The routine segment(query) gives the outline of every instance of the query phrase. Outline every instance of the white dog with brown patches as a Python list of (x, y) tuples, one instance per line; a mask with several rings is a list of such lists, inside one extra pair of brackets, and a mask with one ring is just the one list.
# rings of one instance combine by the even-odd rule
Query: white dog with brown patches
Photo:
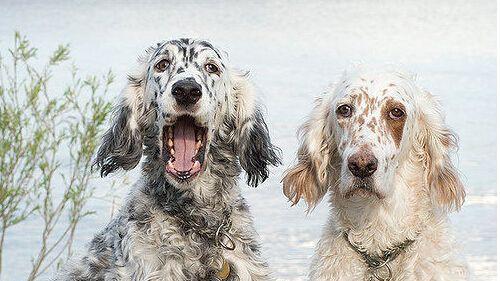
[(468, 271), (466, 265), (457, 259), (448, 224), (447, 213), (460, 208), (464, 200), (465, 192), (457, 171), (451, 161), (449, 153), (457, 146), (456, 137), (444, 122), (444, 117), (435, 97), (418, 87), (409, 75), (396, 71), (376, 71), (358, 68), (348, 74), (323, 97), (319, 99), (307, 122), (301, 127), (302, 143), (298, 153), (298, 163), (287, 172), (283, 181), (285, 194), (295, 205), (302, 197), (311, 210), (329, 190), (332, 211), (327, 225), (317, 246), (310, 273), (310, 280), (468, 280)]

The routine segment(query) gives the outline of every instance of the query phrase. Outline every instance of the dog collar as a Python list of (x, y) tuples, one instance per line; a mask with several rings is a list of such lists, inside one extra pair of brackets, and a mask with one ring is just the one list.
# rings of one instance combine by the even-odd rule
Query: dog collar
[[(228, 233), (232, 223), (230, 218), (228, 217), (218, 228), (215, 235), (215, 240), (217, 246), (230, 251), (234, 250), (236, 246), (234, 242)], [(230, 271), (230, 267), (228, 263), (224, 257), (221, 257), (222, 262), (221, 263), (219, 271), (217, 272), (217, 276), (219, 280), (225, 280), (229, 277)]]
[(392, 271), (389, 263), (395, 259), (399, 255), (404, 251), (406, 251), (415, 241), (415, 239), (407, 239), (401, 243), (394, 246), (382, 252), (381, 256), (374, 255), (370, 255), (366, 249), (361, 246), (351, 242), (348, 236), (348, 230), (343, 233), (344, 238), (350, 247), (357, 253), (361, 256), (369, 268), (372, 276), (379, 281), (390, 281), (392, 278)]
[[(184, 209), (180, 208), (185, 212), (173, 212), (171, 208), (165, 208), (165, 211), (178, 219), (183, 228), (187, 230), (190, 235), (198, 235), (211, 242), (220, 250), (226, 250), (231, 251), (236, 248), (236, 244), (230, 234), (230, 231), (232, 227), (232, 221), (230, 217), (232, 211), (231, 207), (228, 209), (223, 211), (223, 219), (217, 227), (208, 227), (205, 217), (201, 214), (197, 213), (193, 207), (188, 214)], [(218, 280), (226, 280), (229, 276), (231, 271), (230, 266), (226, 259), (221, 255), (217, 258), (213, 258), (208, 263), (219, 269), (215, 273)]]

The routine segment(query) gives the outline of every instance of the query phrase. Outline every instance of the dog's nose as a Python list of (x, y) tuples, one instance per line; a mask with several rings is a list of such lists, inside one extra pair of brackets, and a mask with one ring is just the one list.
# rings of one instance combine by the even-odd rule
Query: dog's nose
[(185, 106), (192, 105), (196, 103), (200, 99), (202, 94), (201, 87), (193, 78), (189, 78), (178, 81), (172, 85), (172, 94), (176, 100), (178, 104)]
[(362, 151), (364, 152), (359, 152), (352, 155), (348, 158), (348, 167), (353, 175), (359, 178), (365, 178), (371, 176), (377, 169), (378, 161), (376, 157), (370, 152)]

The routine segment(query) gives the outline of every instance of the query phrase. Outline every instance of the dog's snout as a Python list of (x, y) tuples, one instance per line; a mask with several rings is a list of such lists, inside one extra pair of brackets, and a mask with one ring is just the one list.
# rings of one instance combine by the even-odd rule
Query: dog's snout
[(362, 151), (351, 155), (348, 159), (348, 167), (353, 175), (359, 178), (365, 178), (370, 176), (377, 170), (378, 162), (377, 158), (370, 152)]
[(202, 96), (202, 91), (201, 87), (193, 78), (188, 78), (178, 81), (172, 85), (172, 94), (176, 100), (178, 104), (186, 106), (195, 104)]

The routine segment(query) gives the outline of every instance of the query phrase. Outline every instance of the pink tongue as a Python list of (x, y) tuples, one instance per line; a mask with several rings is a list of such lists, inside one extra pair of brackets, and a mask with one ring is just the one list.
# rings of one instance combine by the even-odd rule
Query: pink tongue
[(192, 159), (195, 155), (196, 150), (195, 147), (196, 142), (195, 135), (194, 126), (185, 120), (179, 120), (174, 127), (174, 148), (175, 152), (174, 156), (175, 160), (173, 164), (176, 171), (183, 172), (191, 170), (193, 163)]

